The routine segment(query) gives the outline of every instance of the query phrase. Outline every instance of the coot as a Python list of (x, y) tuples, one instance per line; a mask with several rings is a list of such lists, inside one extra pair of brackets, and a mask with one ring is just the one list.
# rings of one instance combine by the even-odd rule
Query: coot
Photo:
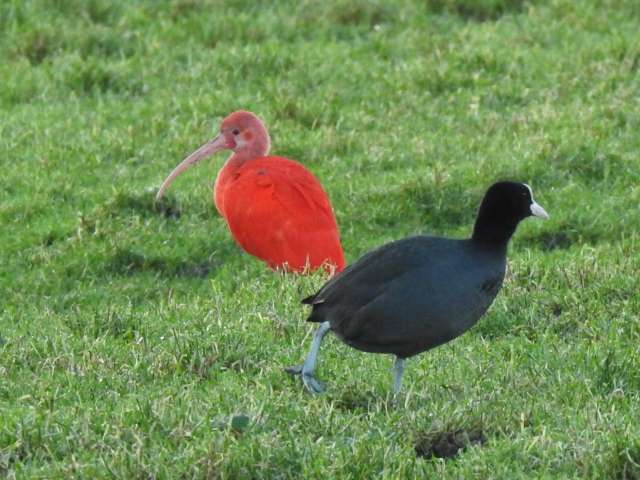
[(503, 181), (493, 184), (486, 193), (480, 206), (471, 238), (462, 240), (427, 236), (415, 236), (386, 244), (368, 253), (330, 280), (315, 294), (304, 299), (302, 303), (313, 306), (308, 321), (321, 323), (314, 335), (310, 351), (303, 365), (286, 369), (289, 373), (302, 375), (304, 384), (311, 393), (320, 393), (325, 389), (313, 376), (319, 347), (326, 333), (331, 330), (345, 343), (361, 351), (395, 355), (393, 387), (396, 394), (400, 389), (405, 359), (445, 343), (459, 336), (473, 326), (488, 309), (502, 286), (506, 265), (507, 245), (519, 222), (529, 216), (549, 218), (544, 209), (534, 201), (531, 189), (527, 184)]

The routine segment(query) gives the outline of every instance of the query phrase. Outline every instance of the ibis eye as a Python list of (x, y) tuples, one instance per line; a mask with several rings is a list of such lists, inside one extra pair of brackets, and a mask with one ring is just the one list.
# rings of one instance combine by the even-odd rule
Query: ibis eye
[(239, 135), (240, 131), (240, 130), (236, 128), (232, 130), (232, 134), (236, 136)]

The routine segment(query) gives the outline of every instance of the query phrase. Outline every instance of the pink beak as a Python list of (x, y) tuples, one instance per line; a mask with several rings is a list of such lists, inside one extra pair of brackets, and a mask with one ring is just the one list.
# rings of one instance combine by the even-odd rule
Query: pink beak
[(201, 146), (182, 161), (166, 178), (157, 193), (155, 200), (158, 201), (163, 195), (175, 178), (190, 167), (201, 160), (206, 158), (221, 150), (229, 148), (223, 135), (219, 134), (214, 138)]

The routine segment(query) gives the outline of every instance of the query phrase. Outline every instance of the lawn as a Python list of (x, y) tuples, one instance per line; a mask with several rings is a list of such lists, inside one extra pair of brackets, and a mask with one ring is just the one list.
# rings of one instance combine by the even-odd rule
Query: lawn
[[(0, 477), (13, 478), (594, 478), (640, 479), (640, 161), (640, 3), (634, 0), (233, 1), (3, 0), (0, 11)], [(418, 233), (468, 236), (483, 192), (496, 179), (514, 179), (529, 183), (551, 220), (523, 222), (510, 244), (508, 280), (493, 306), (475, 328), (457, 340), (408, 361), (403, 393), (395, 400), (391, 393), (391, 357), (360, 353), (329, 337), (321, 350), (318, 374), (329, 390), (313, 397), (282, 370), (305, 357), (313, 330), (299, 301), (323, 283), (323, 276), (301, 277), (274, 273), (237, 247), (212, 204), (210, 188), (225, 156), (220, 155), (180, 176), (159, 206), (152, 199), (163, 178), (187, 154), (213, 135), (222, 116), (242, 107), (263, 117), (272, 135), (273, 153), (301, 161), (320, 178), (334, 205), (348, 262), (384, 242)]]

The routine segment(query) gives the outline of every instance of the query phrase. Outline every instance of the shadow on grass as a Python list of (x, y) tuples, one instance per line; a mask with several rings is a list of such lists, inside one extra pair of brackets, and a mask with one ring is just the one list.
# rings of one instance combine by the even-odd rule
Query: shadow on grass
[(575, 243), (575, 239), (566, 232), (559, 231), (561, 232), (541, 232), (528, 238), (526, 243), (535, 245), (545, 251), (549, 251), (557, 249), (566, 249)]
[(426, 4), (429, 11), (439, 14), (448, 13), (455, 15), (466, 21), (474, 21), (478, 22), (493, 21), (497, 20), (507, 14), (518, 14), (524, 11), (525, 6), (531, 2), (527, 0), (427, 0)]
[(145, 217), (161, 216), (168, 219), (178, 219), (181, 215), (181, 211), (175, 198), (170, 196), (165, 196), (156, 202), (154, 198), (154, 192), (146, 191), (144, 192), (135, 194), (118, 192), (114, 197), (107, 202), (104, 208), (107, 214), (114, 216), (120, 215), (123, 213), (135, 213)]
[(166, 219), (178, 219), (182, 214), (176, 200), (172, 197), (162, 199), (158, 202), (154, 202), (153, 193), (131, 194), (119, 192), (97, 207), (95, 211), (88, 214), (80, 214), (76, 228), (65, 231), (56, 226), (42, 236), (39, 242), (40, 246), (49, 247), (58, 242), (69, 238), (80, 232), (90, 235), (96, 234), (98, 223), (105, 220), (105, 218), (125, 217), (134, 214), (147, 218), (160, 216)]
[[(204, 241), (189, 248), (187, 255), (171, 255), (163, 256), (150, 253), (124, 245), (109, 253), (101, 262), (102, 274), (124, 275), (128, 276), (146, 272), (153, 272), (170, 277), (206, 278), (212, 272), (224, 264), (226, 259), (238, 256), (240, 252), (231, 238), (217, 244), (214, 249), (209, 242)], [(174, 222), (181, 217), (182, 212), (174, 197), (164, 197), (157, 203), (154, 198), (155, 191), (148, 190), (140, 193), (118, 192), (87, 216), (81, 216), (77, 229), (90, 235), (96, 234), (99, 223), (105, 223), (111, 229), (128, 229), (128, 222), (120, 222), (136, 217)], [(44, 245), (50, 245), (57, 241), (60, 237), (50, 231), (40, 242)], [(202, 211), (203, 216), (211, 216), (211, 209)]]
[(582, 228), (576, 225), (562, 224), (553, 231), (539, 231), (520, 236), (517, 241), (520, 246), (533, 247), (538, 248), (544, 251), (551, 251), (559, 249), (567, 249), (575, 245), (596, 245), (605, 238), (614, 239), (618, 237), (618, 232), (614, 231), (610, 231), (604, 234), (596, 230), (596, 227), (586, 225)]
[(34, 30), (27, 33), (22, 40), (19, 45), (14, 47), (14, 53), (25, 58), (34, 66), (40, 64), (59, 47), (58, 42), (52, 33), (42, 30)]
[(60, 74), (60, 81), (63, 87), (68, 89), (81, 96), (89, 96), (107, 93), (121, 94), (129, 96), (138, 96), (144, 94), (146, 88), (140, 76), (119, 64), (105, 62), (99, 57), (90, 56), (85, 59), (74, 57)]
[(212, 259), (200, 260), (194, 259), (182, 260), (174, 258), (166, 258), (138, 253), (128, 249), (120, 249), (107, 261), (106, 268), (107, 272), (119, 275), (133, 275), (142, 272), (155, 272), (160, 273), (166, 276), (175, 277), (205, 278), (215, 269), (222, 265), (222, 261), (217, 259)]
[(123, 14), (121, 6), (118, 2), (102, 2), (98, 0), (89, 0), (87, 1), (75, 0), (63, 2), (51, 2), (51, 9), (58, 14), (69, 17), (74, 17), (86, 19), (95, 25), (114, 25), (121, 19)]
[(334, 403), (335, 407), (341, 410), (352, 412), (366, 412), (370, 410), (372, 406), (383, 401), (374, 391), (362, 391), (355, 389), (350, 389), (344, 392), (341, 397), (335, 400)]
[(333, 6), (328, 16), (336, 23), (343, 26), (362, 25), (372, 27), (390, 20), (395, 16), (395, 12), (393, 8), (385, 5), (381, 2), (356, 1), (358, 2), (349, 1), (340, 3)]

